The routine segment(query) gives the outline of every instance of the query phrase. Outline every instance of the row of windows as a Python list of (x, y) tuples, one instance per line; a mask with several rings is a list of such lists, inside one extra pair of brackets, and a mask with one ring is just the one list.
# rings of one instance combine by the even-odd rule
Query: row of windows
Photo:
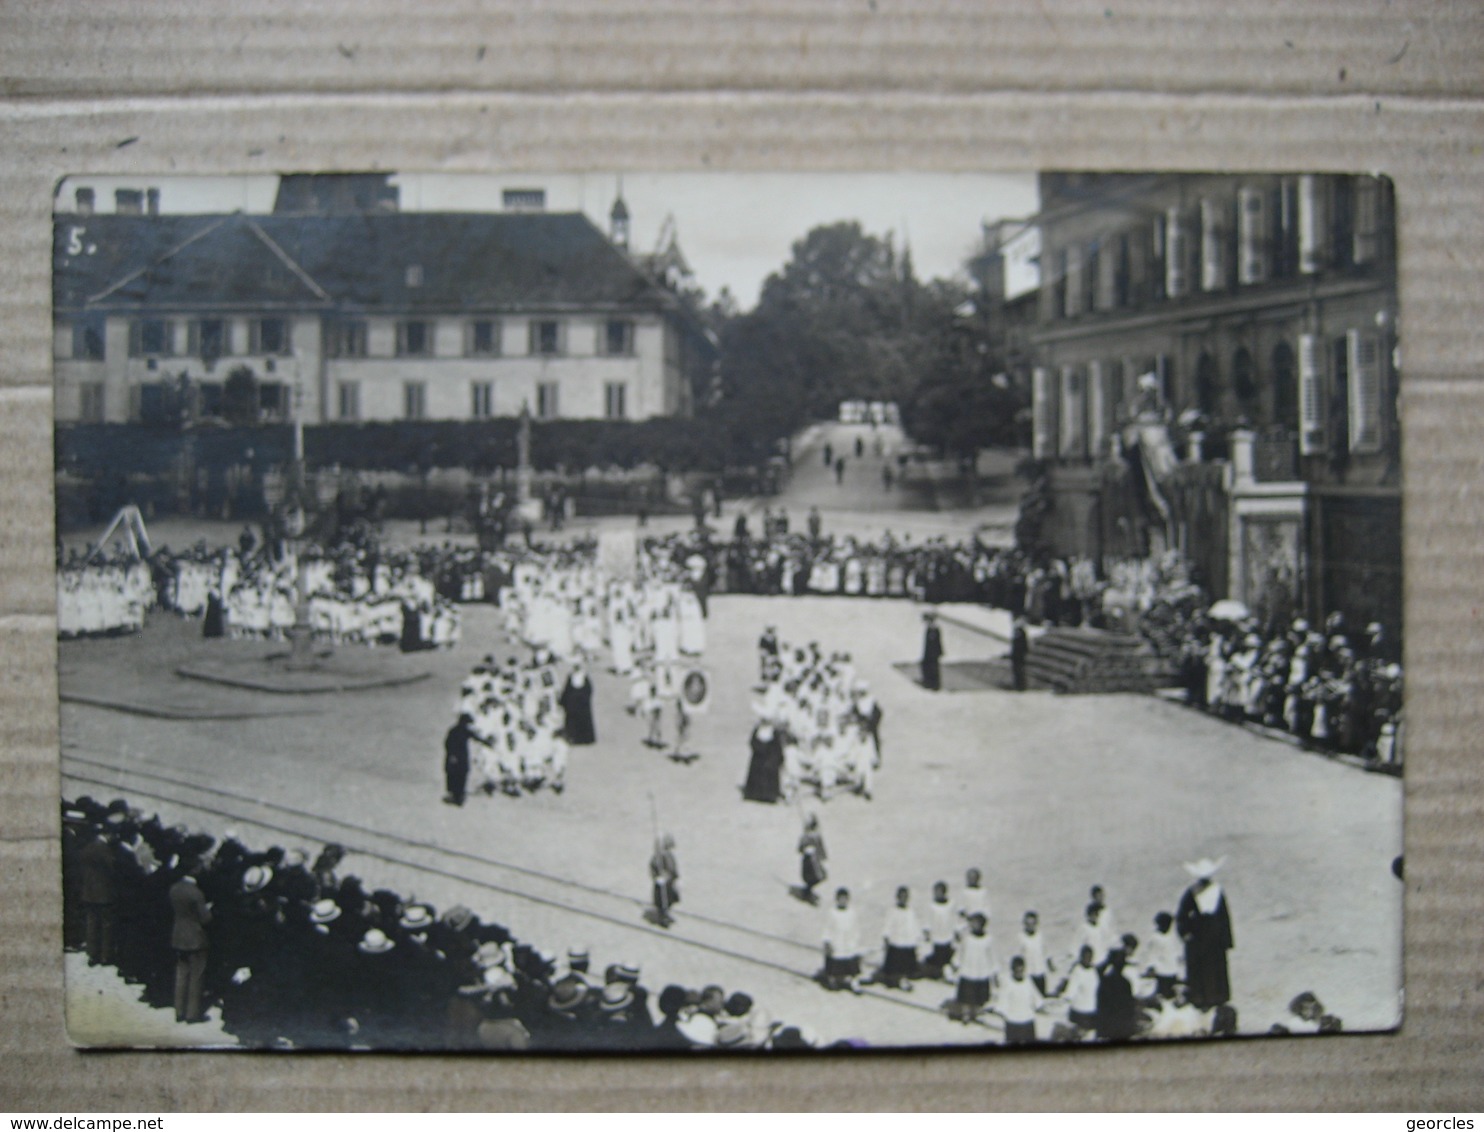
[(1284, 179), (1272, 188), (1241, 186), (1234, 196), (1207, 196), (1192, 204), (1161, 209), (1139, 224), (1050, 250), (1042, 310), (1044, 319), (1073, 318), (1095, 311), (1109, 311), (1203, 293), (1216, 293), (1331, 270), (1345, 270), (1374, 263), (1381, 254), (1389, 211), (1384, 180), (1372, 177), (1305, 176)]
[[(1298, 351), (1281, 342), (1261, 364), (1245, 347), (1236, 349), (1227, 368), (1210, 352), (1199, 355), (1186, 400), (1174, 409), (1194, 408), (1208, 421), (1238, 421), (1250, 427), (1275, 427), (1296, 438), (1302, 455), (1369, 454), (1381, 451), (1388, 430), (1394, 426), (1386, 406), (1392, 396), (1378, 336), (1353, 330), (1328, 340), (1309, 334), (1299, 335)], [(1124, 359), (1037, 369), (1034, 374), (1033, 447), (1037, 458), (1085, 459), (1102, 455), (1116, 428), (1177, 388), (1173, 359), (1164, 356), (1139, 363)], [(1156, 390), (1141, 389), (1139, 376), (1155, 373)]]
[[(187, 321), (187, 338), (184, 355), (210, 361), (235, 353), (231, 322), (220, 318), (204, 318)], [(129, 356), (149, 358), (177, 356), (176, 322), (161, 318), (143, 318), (130, 323)], [(286, 356), (292, 352), (292, 324), (288, 318), (268, 317), (248, 321), (247, 355)], [(331, 357), (369, 357), (367, 323), (362, 320), (341, 320), (329, 325), (326, 346)], [(403, 320), (396, 325), (395, 355), (401, 357), (430, 357), (434, 355), (435, 319)], [(529, 320), (527, 353), (534, 356), (563, 356), (569, 352), (567, 323), (561, 320)], [(79, 360), (104, 360), (106, 352), (104, 318), (95, 314), (72, 322), (72, 358)], [(502, 321), (478, 318), (464, 324), (464, 356), (500, 356), (503, 352)], [(633, 356), (635, 346), (635, 326), (630, 319), (610, 319), (600, 325), (595, 350), (602, 356)]]
[[(533, 356), (562, 356), (569, 353), (568, 324), (560, 319), (528, 320), (526, 354)], [(505, 353), (503, 321), (494, 319), (476, 319), (464, 323), (464, 356), (500, 356)], [(405, 357), (430, 357), (434, 352), (436, 320), (403, 320), (396, 326), (395, 355)], [(332, 357), (368, 357), (368, 324), (362, 320), (340, 320), (330, 326), (328, 348)], [(630, 319), (610, 319), (600, 325), (595, 351), (602, 356), (632, 356), (635, 345), (635, 326)]]
[[(427, 420), (427, 383), (422, 381), (406, 381), (402, 387), (402, 416), (408, 420)], [(337, 418), (342, 421), (355, 421), (361, 419), (361, 390), (359, 381), (348, 380), (337, 383)], [(555, 382), (539, 382), (536, 387), (536, 404), (531, 407), (535, 418), (545, 420), (558, 419), (561, 415), (559, 385)], [(494, 416), (494, 382), (477, 381), (470, 384), (470, 415), (472, 419), (488, 419)], [(612, 420), (628, 419), (627, 384), (620, 382), (611, 382), (604, 385), (604, 418)]]
[[(105, 418), (105, 385), (101, 382), (84, 382), (79, 385), (79, 421), (102, 422)], [(339, 420), (349, 422), (361, 420), (361, 389), (359, 381), (340, 381), (336, 390), (336, 415)], [(427, 382), (408, 381), (403, 383), (403, 416), (410, 421), (427, 418)], [(556, 419), (560, 417), (559, 386), (554, 381), (537, 384), (533, 413), (537, 419)], [(494, 415), (494, 387), (492, 382), (478, 381), (470, 385), (471, 419), (491, 419)], [(611, 382), (604, 385), (604, 417), (611, 420), (628, 419), (627, 384), (620, 382)], [(199, 387), (199, 412), (208, 417), (222, 410), (222, 384), (202, 382)], [(262, 411), (272, 413), (281, 412), (283, 398), (282, 387), (276, 383), (263, 383), (259, 393)], [(161, 389), (158, 385), (138, 386), (142, 394), (156, 395)]]

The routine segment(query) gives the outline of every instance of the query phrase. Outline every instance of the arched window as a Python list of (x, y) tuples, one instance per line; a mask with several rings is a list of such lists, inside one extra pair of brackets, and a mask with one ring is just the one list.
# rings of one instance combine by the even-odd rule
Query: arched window
[(1279, 342), (1272, 353), (1273, 411), (1272, 423), (1296, 434), (1299, 428), (1299, 394), (1294, 351), (1286, 342)]
[(1195, 378), (1195, 396), (1196, 408), (1206, 417), (1215, 417), (1221, 409), (1221, 394), (1219, 374), (1217, 364), (1213, 356), (1203, 351), (1198, 360)]
[(1233, 356), (1232, 369), (1232, 387), (1237, 403), (1238, 412), (1250, 424), (1256, 423), (1260, 413), (1260, 402), (1252, 356), (1248, 348), (1240, 347)]

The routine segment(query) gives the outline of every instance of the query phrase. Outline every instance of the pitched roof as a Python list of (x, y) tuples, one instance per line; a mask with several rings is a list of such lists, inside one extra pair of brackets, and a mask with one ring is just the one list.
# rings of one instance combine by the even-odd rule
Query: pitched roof
[(322, 216), (298, 215), (91, 216), (58, 218), (54, 231), (54, 302), (57, 309), (137, 307), (172, 308), (337, 308), (351, 310), (550, 310), (600, 308), (674, 308), (676, 298), (650, 280), (581, 213), (407, 213)]

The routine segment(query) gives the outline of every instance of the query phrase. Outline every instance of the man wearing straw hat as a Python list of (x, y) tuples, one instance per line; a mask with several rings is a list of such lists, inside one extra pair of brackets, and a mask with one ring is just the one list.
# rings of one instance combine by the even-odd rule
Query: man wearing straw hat
[(1183, 866), (1195, 881), (1182, 895), (1176, 915), (1177, 930), (1185, 944), (1187, 1000), (1198, 1009), (1207, 1010), (1229, 1002), (1230, 994), (1226, 953), (1234, 946), (1229, 913), (1222, 888), (1212, 878), (1224, 862), (1203, 858), (1195, 862), (1187, 862)]

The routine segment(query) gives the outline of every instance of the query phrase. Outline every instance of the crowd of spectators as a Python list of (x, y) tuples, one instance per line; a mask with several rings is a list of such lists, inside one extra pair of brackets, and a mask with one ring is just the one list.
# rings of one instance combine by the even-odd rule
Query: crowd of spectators
[(327, 845), (314, 856), (282, 845), (255, 851), (229, 831), (219, 839), (143, 814), (120, 799), (105, 804), (84, 796), (63, 803), (64, 938), (67, 949), (86, 952), (89, 964), (111, 966), (152, 1008), (173, 1009), (183, 1024), (215, 1019), (240, 1045), (255, 1048), (474, 1050), (802, 1049), (816, 1044), (805, 1029), (775, 1020), (745, 992), (668, 985), (652, 996), (636, 965), (618, 959), (600, 968), (582, 946), (559, 956), (535, 948), (461, 905), (442, 910), (383, 888), (371, 891), (343, 869), (344, 847)]

